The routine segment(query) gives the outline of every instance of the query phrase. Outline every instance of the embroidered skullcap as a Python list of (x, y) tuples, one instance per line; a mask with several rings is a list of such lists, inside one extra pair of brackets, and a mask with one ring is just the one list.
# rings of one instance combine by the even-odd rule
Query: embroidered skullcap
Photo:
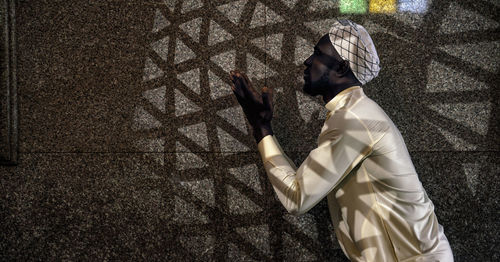
[(348, 61), (351, 69), (356, 77), (363, 85), (365, 84), (377, 76), (381, 68), (379, 63), (379, 59), (373, 41), (364, 27), (349, 20), (343, 19), (335, 22), (329, 31), (329, 38), (335, 49), (342, 58)]

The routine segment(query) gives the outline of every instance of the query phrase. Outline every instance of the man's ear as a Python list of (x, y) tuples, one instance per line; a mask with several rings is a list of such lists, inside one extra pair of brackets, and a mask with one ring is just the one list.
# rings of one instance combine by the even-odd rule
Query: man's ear
[(348, 72), (350, 68), (349, 63), (347, 60), (342, 60), (339, 64), (339, 65), (336, 71), (339, 75), (343, 76)]

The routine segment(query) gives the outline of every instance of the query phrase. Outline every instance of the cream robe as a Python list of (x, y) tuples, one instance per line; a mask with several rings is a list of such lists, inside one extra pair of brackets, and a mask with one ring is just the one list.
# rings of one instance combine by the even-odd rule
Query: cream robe
[(318, 147), (312, 151), (298, 169), (284, 153), (274, 136), (268, 135), (259, 142), (258, 147), (269, 179), (280, 201), (289, 213), (299, 215), (307, 212), (326, 196), (337, 238), (344, 253), (352, 261), (453, 261), (452, 252), (442, 226), (438, 223), (434, 210), (434, 205), (428, 197), (418, 177), (400, 132), (383, 110), (372, 100), (366, 96), (359, 85), (343, 90), (324, 106), (330, 111), (318, 139)]

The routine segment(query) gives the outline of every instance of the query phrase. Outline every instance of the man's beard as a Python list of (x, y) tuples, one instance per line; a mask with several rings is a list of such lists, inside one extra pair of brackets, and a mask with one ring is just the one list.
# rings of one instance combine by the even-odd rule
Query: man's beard
[(305, 81), (303, 88), (303, 91), (307, 94), (311, 96), (323, 95), (325, 94), (329, 84), (329, 79), (328, 72), (324, 72), (321, 76), (320, 79), (314, 82), (309, 81)]

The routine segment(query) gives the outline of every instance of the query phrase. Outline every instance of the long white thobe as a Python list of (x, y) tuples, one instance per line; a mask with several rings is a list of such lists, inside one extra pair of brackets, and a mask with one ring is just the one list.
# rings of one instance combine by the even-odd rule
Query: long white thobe
[(326, 196), (337, 238), (344, 253), (352, 261), (453, 261), (453, 255), (442, 226), (438, 223), (434, 210), (434, 206), (420, 182), (402, 136), (397, 128), (380, 106), (364, 94), (362, 86), (355, 86), (343, 90), (325, 105), (329, 112), (318, 139), (318, 145), (298, 168), (294, 164), (285, 154), (274, 136), (268, 135), (258, 143), (258, 149), (262, 158), (267, 175), (280, 201), (289, 213), (299, 215), (308, 211)]

